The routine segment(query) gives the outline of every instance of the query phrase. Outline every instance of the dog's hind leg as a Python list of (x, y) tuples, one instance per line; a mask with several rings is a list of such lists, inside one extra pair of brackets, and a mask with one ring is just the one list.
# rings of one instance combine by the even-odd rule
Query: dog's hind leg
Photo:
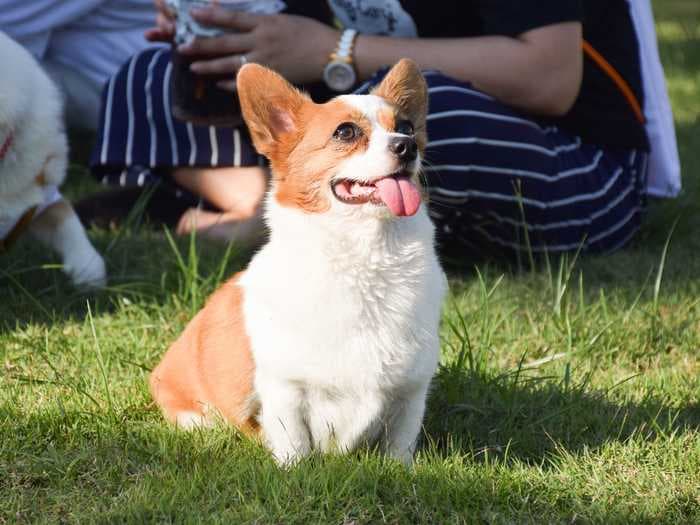
[(106, 283), (106, 271), (104, 261), (91, 244), (81, 223), (71, 205), (65, 200), (61, 198), (46, 208), (35, 218), (30, 226), (29, 231), (38, 239), (58, 252), (62, 259), (64, 270), (76, 286), (93, 287), (104, 287)]

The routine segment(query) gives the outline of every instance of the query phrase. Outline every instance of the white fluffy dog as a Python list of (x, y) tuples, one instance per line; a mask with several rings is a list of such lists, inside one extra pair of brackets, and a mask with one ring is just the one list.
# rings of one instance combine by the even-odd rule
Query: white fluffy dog
[(229, 280), (212, 297), (173, 344), (151, 375), (151, 392), (167, 418), (184, 428), (210, 424), (219, 414), (245, 432), (262, 437), (279, 463), (290, 464), (314, 450), (345, 452), (369, 443), (410, 464), (423, 420), (426, 398), (439, 357), (439, 322), (446, 281), (435, 252), (433, 226), (429, 218), (418, 176), (426, 141), (427, 86), (416, 64), (404, 59), (395, 65), (371, 95), (343, 95), (325, 104), (315, 104), (272, 71), (251, 63), (240, 69), (237, 81), (242, 110), (256, 148), (270, 159), (273, 177), (265, 211), (271, 237), (245, 270)]
[(93, 247), (71, 205), (60, 195), (58, 188), (65, 178), (68, 159), (68, 145), (63, 123), (61, 95), (55, 85), (26, 50), (0, 31), (0, 62), (2, 69), (0, 76), (0, 252), (4, 252), (25, 228), (37, 238), (57, 251), (62, 258), (64, 270), (76, 285), (101, 287), (105, 284), (105, 263)]

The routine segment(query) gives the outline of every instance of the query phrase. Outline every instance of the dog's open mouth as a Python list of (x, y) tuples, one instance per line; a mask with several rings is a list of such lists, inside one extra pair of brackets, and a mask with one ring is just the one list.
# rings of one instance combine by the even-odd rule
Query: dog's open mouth
[(361, 204), (370, 203), (378, 205), (386, 205), (395, 216), (410, 216), (415, 214), (420, 206), (421, 198), (420, 192), (407, 172), (401, 171), (373, 181), (367, 182), (345, 179), (334, 181), (332, 185), (333, 193), (338, 200), (346, 204)]

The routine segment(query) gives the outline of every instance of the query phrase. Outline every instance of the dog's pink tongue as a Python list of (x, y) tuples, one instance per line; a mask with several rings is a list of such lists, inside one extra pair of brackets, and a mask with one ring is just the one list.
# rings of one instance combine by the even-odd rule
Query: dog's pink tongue
[(401, 178), (387, 177), (375, 182), (381, 199), (395, 216), (411, 216), (415, 214), (419, 208), (421, 199), (419, 189), (407, 178)]

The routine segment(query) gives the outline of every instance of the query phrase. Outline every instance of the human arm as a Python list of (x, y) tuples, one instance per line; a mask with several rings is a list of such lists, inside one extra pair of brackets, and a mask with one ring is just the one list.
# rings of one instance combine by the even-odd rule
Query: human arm
[(171, 43), (175, 35), (175, 14), (169, 9), (164, 0), (154, 0), (154, 6), (156, 10), (155, 26), (145, 31), (144, 35), (146, 39), (152, 42), (164, 42)]
[(515, 37), (493, 36), (447, 39), (404, 39), (365, 35), (359, 35), (354, 52), (355, 65), (361, 78), (366, 78), (383, 65), (392, 63), (401, 57), (413, 58), (424, 69), (437, 69), (450, 76), (470, 83), (482, 91), (505, 103), (531, 113), (552, 116), (560, 116), (568, 112), (578, 96), (583, 72), (583, 56), (581, 50), (581, 24), (576, 22), (566, 22), (533, 29)]
[[(364, 35), (358, 37), (354, 53), (355, 64), (360, 78), (367, 78), (378, 69), (403, 57), (413, 58), (422, 68), (438, 69), (455, 78), (468, 82), (505, 103), (531, 113), (555, 116), (565, 114), (576, 99), (581, 83), (583, 64), (581, 49), (581, 23), (565, 22), (532, 29), (515, 37), (493, 36), (444, 39), (400, 38)], [(240, 55), (245, 54), (248, 61), (259, 62), (275, 69), (291, 81), (298, 83), (320, 81), (324, 67), (339, 38), (339, 31), (314, 20), (290, 15), (257, 15), (227, 12), (221, 9), (205, 9), (193, 14), (200, 23), (230, 28), (240, 32), (207, 39), (200, 39), (179, 49), (183, 54), (217, 56), (195, 61), (192, 66), (193, 71), (204, 74), (234, 73), (241, 65)]]

